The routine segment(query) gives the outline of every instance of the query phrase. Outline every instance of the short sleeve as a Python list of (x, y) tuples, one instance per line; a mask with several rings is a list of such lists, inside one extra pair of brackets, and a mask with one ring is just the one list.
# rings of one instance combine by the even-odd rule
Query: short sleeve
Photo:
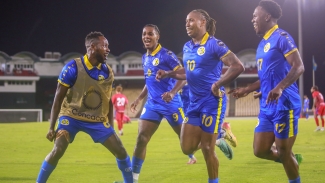
[(71, 88), (74, 84), (76, 82), (77, 76), (77, 66), (75, 60), (72, 60), (64, 66), (59, 76), (58, 81), (58, 82), (64, 86)]
[(222, 40), (217, 40), (216, 38), (216, 44), (212, 44), (213, 50), (216, 55), (220, 60), (226, 56), (231, 52), (224, 42), (220, 41)]
[(297, 51), (297, 47), (293, 39), (289, 34), (285, 32), (281, 32), (280, 35), (281, 35), (279, 39), (278, 46), (280, 50), (285, 57), (289, 56), (290, 54), (296, 51)]
[(171, 70), (177, 70), (180, 66), (181, 68), (181, 65), (175, 54), (171, 51), (167, 51), (167, 53), (165, 57), (166, 60), (165, 60), (168, 66)]

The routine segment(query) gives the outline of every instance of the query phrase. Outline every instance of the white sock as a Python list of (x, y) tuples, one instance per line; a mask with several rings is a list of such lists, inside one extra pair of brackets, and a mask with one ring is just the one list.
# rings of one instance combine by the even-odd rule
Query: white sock
[(138, 173), (134, 173), (133, 171), (132, 175), (133, 173), (133, 178), (134, 180), (138, 180), (139, 178), (139, 174)]
[(220, 145), (220, 141), (221, 140), (217, 139), (215, 144), (217, 145), (215, 146), (219, 146)]

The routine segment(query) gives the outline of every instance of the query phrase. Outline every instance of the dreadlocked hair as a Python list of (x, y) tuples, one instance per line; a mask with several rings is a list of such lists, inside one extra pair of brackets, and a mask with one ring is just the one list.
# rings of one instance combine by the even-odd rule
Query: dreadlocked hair
[(160, 34), (160, 32), (157, 26), (153, 24), (147, 24), (143, 27), (151, 27), (155, 29), (155, 30), (158, 34), (159, 36)]
[(216, 22), (213, 18), (212, 19), (209, 15), (205, 10), (201, 9), (195, 9), (197, 10), (192, 10), (199, 13), (203, 16), (202, 17), (206, 20), (206, 29), (209, 34), (209, 35), (214, 36), (214, 35), (216, 31)]

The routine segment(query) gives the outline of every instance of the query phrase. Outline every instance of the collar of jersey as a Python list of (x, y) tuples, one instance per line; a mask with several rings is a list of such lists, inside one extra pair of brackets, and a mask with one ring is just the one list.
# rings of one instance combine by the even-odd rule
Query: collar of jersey
[(263, 37), (266, 41), (272, 34), (277, 28), (278, 30), (278, 25), (277, 24), (275, 25), (269, 30), (267, 32)]
[[(94, 68), (94, 67), (90, 62), (87, 55), (87, 54), (83, 56), (85, 57), (83, 57), (85, 65), (89, 71), (90, 70)], [(97, 67), (100, 71), (101, 68), (101, 63), (99, 63)]]
[[(154, 56), (161, 50), (162, 47), (159, 43), (157, 47), (151, 54), (149, 55)], [(149, 56), (148, 51), (146, 55), (148, 56), (148, 54)]]
[[(203, 37), (200, 43), (201, 46), (206, 44), (207, 40), (208, 40), (209, 36), (208, 32), (206, 32)], [(196, 45), (193, 40), (192, 39), (192, 44), (195, 45)]]

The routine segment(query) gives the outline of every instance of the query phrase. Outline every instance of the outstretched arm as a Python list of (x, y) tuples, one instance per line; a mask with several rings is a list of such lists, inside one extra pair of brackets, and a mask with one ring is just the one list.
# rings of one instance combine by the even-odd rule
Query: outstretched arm
[(275, 101), (277, 102), (281, 95), (283, 90), (295, 82), (304, 71), (304, 66), (299, 53), (298, 51), (294, 51), (294, 52), (287, 56), (286, 59), (291, 66), (291, 68), (289, 72), (285, 78), (273, 89), (269, 92), (266, 103), (270, 102)]
[(231, 52), (223, 58), (221, 59), (224, 64), (229, 67), (226, 73), (222, 76), (220, 80), (219, 80), (213, 84), (211, 89), (214, 95), (219, 96), (219, 88), (231, 82), (239, 76), (245, 69), (243, 65), (239, 59), (237, 58), (235, 54)]

